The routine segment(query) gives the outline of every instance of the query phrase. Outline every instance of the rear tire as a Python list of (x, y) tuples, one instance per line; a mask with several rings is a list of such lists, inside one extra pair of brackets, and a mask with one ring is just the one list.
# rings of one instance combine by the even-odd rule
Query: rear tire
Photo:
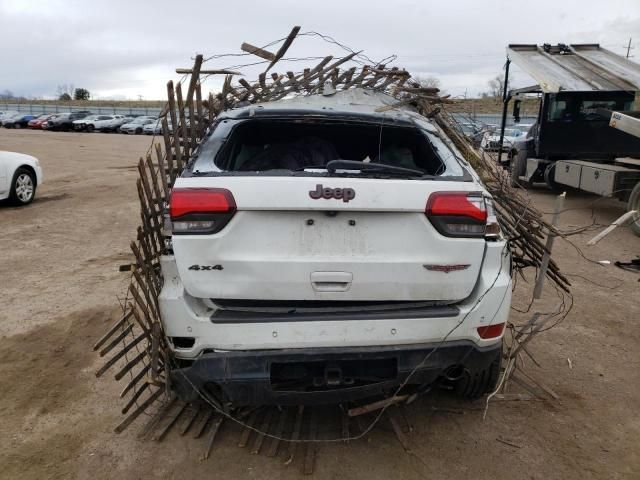
[(32, 202), (35, 196), (36, 188), (36, 179), (33, 172), (25, 168), (22, 167), (17, 169), (14, 175), (11, 186), (10, 199), (11, 203), (21, 206), (27, 205)]
[(491, 393), (496, 388), (500, 374), (502, 358), (502, 349), (499, 349), (493, 361), (483, 370), (472, 372), (465, 370), (461, 378), (456, 381), (454, 388), (455, 392), (465, 398), (470, 400), (474, 400), (479, 398), (486, 394)]
[(136, 134), (140, 134), (142, 133), (142, 129), (141, 128), (137, 128), (135, 131)]
[(92, 133), (93, 132), (95, 128), (92, 124), (88, 124), (86, 127), (86, 131), (90, 133)]
[(632, 223), (630, 223), (630, 227), (633, 232), (638, 236), (640, 236), (640, 182), (635, 185), (635, 186), (632, 190), (628, 202), (627, 211), (631, 211), (635, 210), (639, 211), (634, 216)]
[(526, 173), (526, 157), (516, 154), (513, 158), (510, 163), (510, 185), (515, 188), (516, 187), (525, 187), (529, 186), (527, 182), (519, 179), (520, 176), (524, 176)]
[(556, 164), (552, 163), (545, 168), (544, 175), (544, 179), (547, 186), (550, 190), (554, 191), (558, 191), (561, 187), (555, 180), (555, 170)]

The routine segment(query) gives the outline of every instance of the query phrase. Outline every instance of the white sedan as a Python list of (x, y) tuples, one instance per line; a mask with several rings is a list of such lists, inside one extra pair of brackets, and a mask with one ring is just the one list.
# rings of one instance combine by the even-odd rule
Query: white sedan
[(146, 125), (158, 122), (156, 118), (148, 117), (136, 117), (131, 121), (124, 124), (120, 126), (119, 131), (126, 134), (139, 134), (143, 133), (143, 129)]
[(9, 199), (13, 204), (20, 205), (26, 205), (32, 202), (35, 196), (36, 188), (42, 184), (43, 180), (43, 174), (42, 169), (37, 158), (32, 156), (20, 153), (4, 151), (0, 151), (0, 200)]

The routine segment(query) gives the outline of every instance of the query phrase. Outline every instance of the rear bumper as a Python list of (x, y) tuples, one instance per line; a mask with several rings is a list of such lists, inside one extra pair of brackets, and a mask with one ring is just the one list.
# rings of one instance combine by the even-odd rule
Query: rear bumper
[(210, 390), (237, 406), (275, 404), (280, 405), (303, 404), (324, 404), (346, 402), (391, 393), (415, 370), (406, 384), (427, 386), (437, 380), (449, 367), (463, 367), (472, 374), (484, 370), (501, 355), (501, 342), (481, 348), (469, 340), (453, 342), (371, 347), (323, 348), (214, 352), (203, 354), (188, 367), (171, 371), (172, 386), (180, 397), (186, 400), (195, 400), (198, 396), (198, 390)]
[[(448, 341), (471, 341), (480, 348), (498, 343), (501, 338), (481, 339), (477, 327), (507, 322), (511, 301), (511, 280), (510, 257), (504, 242), (487, 242), (483, 263), (476, 285), (468, 298), (454, 305), (380, 312), (353, 311), (349, 313), (311, 316), (293, 314), (251, 316), (221, 312), (204, 301), (188, 295), (183, 286), (173, 256), (163, 256), (160, 262), (165, 281), (158, 301), (165, 333), (177, 358), (193, 361), (206, 351), (264, 351), (269, 350), (330, 348), (411, 345), (427, 344), (440, 341), (446, 337)], [(182, 340), (175, 342), (176, 337)]]

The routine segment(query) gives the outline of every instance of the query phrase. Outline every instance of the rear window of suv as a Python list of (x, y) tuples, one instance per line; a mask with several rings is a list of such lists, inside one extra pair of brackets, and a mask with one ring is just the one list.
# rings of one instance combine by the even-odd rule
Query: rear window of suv
[(225, 120), (219, 123), (213, 133), (202, 145), (192, 170), (199, 173), (210, 171), (243, 172), (296, 171), (307, 169), (322, 169), (332, 160), (349, 160), (382, 164), (422, 171), (427, 176), (447, 175), (463, 175), (462, 169), (458, 163), (451, 160), (452, 152), (436, 135), (429, 133), (415, 125), (378, 122), (346, 121), (297, 117), (293, 118), (234, 120)]

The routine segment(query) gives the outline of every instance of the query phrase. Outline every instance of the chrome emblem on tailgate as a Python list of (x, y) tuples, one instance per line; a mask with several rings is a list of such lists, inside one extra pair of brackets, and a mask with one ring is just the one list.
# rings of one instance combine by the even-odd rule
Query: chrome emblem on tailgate
[(351, 188), (326, 188), (321, 184), (316, 184), (316, 190), (309, 191), (309, 196), (313, 199), (318, 199), (322, 198), (327, 199), (342, 199), (346, 203), (355, 198), (356, 194), (355, 190)]
[(436, 271), (440, 272), (447, 273), (454, 271), (464, 270), (470, 267), (470, 264), (453, 264), (451, 265), (423, 265), (424, 268), (430, 271)]

